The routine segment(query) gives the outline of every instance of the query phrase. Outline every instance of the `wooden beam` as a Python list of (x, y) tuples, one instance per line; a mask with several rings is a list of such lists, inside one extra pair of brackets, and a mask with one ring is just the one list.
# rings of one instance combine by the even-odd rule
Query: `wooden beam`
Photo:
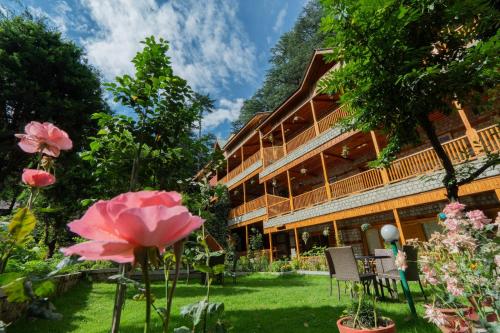
[(462, 107), (460, 103), (457, 101), (453, 101), (453, 105), (457, 110), (460, 117), (466, 129), (466, 134), (475, 154), (476, 155), (480, 155), (484, 153), (482, 150), (480, 143), (479, 137), (476, 130), (472, 127), (465, 111)]
[(403, 245), (407, 243), (406, 242), (403, 231), (399, 216), (397, 209), (392, 209), (393, 213), (396, 223), (398, 229), (400, 234), (400, 238), (401, 242)]
[(322, 152), (320, 152), (321, 164), (322, 164), (323, 174), (325, 185), (327, 196), (330, 201), (332, 198), (331, 188), (329, 182), (324, 155), (324, 153)]
[(283, 147), (283, 151), (285, 156), (287, 155), (286, 140), (285, 135), (283, 122), (281, 122), (281, 128)]
[[(379, 157), (380, 153), (380, 147), (377, 140), (376, 135), (374, 131), (370, 131), (371, 137), (373, 142), (374, 148), (376, 152), (377, 157)], [(381, 174), (384, 185), (389, 183), (389, 179), (387, 171), (387, 170), (385, 167), (381, 169)]]
[(495, 192), (498, 200), (500, 201), (500, 189), (497, 188), (496, 190), (495, 188)]
[(333, 154), (324, 152), (324, 154), (325, 156), (338, 158), (352, 162), (354, 162), (354, 159), (353, 159), (346, 157), (336, 154)]
[(246, 246), (247, 256), (249, 251), (249, 249), (250, 251), (249, 246), (248, 229), (248, 225), (245, 225), (245, 234), (246, 242)]
[(288, 170), (286, 171), (287, 177), (288, 187), (289, 191), (289, 195), (290, 207), (291, 211), (294, 211), (293, 198), (292, 189), (291, 185), (290, 174)]
[(243, 194), (244, 210), (245, 215), (247, 211), (246, 200), (246, 184), (247, 183), (243, 182)]
[(259, 129), (259, 136), (260, 148), (260, 152), (262, 164), (264, 163), (264, 150), (262, 137), (262, 133)]
[(242, 145), (241, 148), (241, 157), (240, 172), (241, 172), (245, 171), (243, 170), (244, 154), (244, 149)]
[(337, 244), (337, 239), (340, 239), (340, 236), (337, 225), (337, 221), (335, 220), (334, 219), (333, 224), (335, 236), (335, 242), (337, 247), (341, 244)]
[(310, 101), (310, 104), (313, 118), (315, 131), (317, 137), (320, 133), (319, 132), (319, 126), (317, 120), (316, 113), (314, 105), (314, 102), (312, 98)]
[(300, 257), (300, 243), (298, 237), (297, 228), (294, 228), (295, 241), (296, 249), (296, 256), (299, 257)]
[(273, 261), (273, 249), (272, 238), (272, 234), (270, 231), (269, 236), (269, 241), (270, 249), (269, 249), (270, 263), (274, 262)]

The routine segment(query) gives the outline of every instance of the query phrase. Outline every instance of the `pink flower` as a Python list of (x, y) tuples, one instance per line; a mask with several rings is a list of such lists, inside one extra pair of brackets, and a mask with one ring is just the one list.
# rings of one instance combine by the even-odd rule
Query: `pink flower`
[(22, 176), (22, 181), (26, 184), (32, 187), (43, 187), (51, 185), (55, 183), (56, 179), (53, 175), (47, 172), (42, 170), (30, 169), (24, 169)]
[(403, 251), (399, 250), (398, 251), (397, 255), (395, 259), (395, 264), (398, 270), (406, 271), (404, 270), (406, 270), (408, 266), (406, 260), (406, 255)]
[(72, 148), (72, 142), (66, 132), (53, 125), (52, 123), (47, 122), (41, 123), (33, 121), (25, 126), (25, 134), (15, 134), (16, 137), (20, 138), (19, 146), (20, 146), (22, 150), (28, 153), (38, 153), (38, 152), (55, 157), (59, 156), (61, 150), (68, 150)]
[(447, 285), (447, 289), (454, 297), (462, 296), (464, 292), (463, 288), (459, 287), (458, 285), (458, 281), (457, 279), (453, 277), (445, 276), (445, 278)]
[(433, 285), (437, 285), (439, 282), (436, 277), (436, 271), (428, 266), (429, 265), (425, 265), (424, 267), (423, 265), (422, 271), (424, 275), (424, 279), (430, 284)]
[(442, 242), (447, 248), (450, 253), (459, 253), (463, 250), (468, 250), (472, 251), (476, 248), (477, 244), (476, 245), (475, 239), (468, 235), (464, 235), (454, 232), (450, 232)]
[(465, 205), (461, 204), (458, 202), (453, 202), (447, 205), (446, 205), (443, 211), (446, 215), (446, 216), (450, 218), (459, 217), (465, 208)]
[(455, 218), (447, 218), (443, 223), (446, 229), (450, 231), (457, 231), (459, 227), (461, 221)]
[(438, 326), (445, 326), (447, 323), (445, 315), (434, 307), (434, 305), (424, 304), (425, 310), (424, 318), (428, 320), (430, 322)]
[(187, 208), (181, 205), (181, 195), (176, 192), (152, 191), (141, 191), (122, 194), (108, 201), (100, 201), (91, 206), (81, 219), (73, 221), (68, 225), (71, 231), (90, 240), (61, 250), (66, 255), (80, 254), (82, 260), (111, 260), (119, 263), (134, 262), (134, 250), (149, 247), (155, 247), (162, 251), (167, 247), (186, 237), (194, 230), (199, 228), (204, 221), (200, 217), (190, 214)]
[(483, 229), (485, 225), (489, 224), (491, 221), (491, 219), (488, 219), (481, 210), (474, 210), (466, 213), (466, 215), (469, 219), (471, 222), (472, 227), (477, 230), (481, 230)]
[(495, 255), (495, 256), (494, 260), (497, 267), (498, 268), (500, 268), (500, 255)]

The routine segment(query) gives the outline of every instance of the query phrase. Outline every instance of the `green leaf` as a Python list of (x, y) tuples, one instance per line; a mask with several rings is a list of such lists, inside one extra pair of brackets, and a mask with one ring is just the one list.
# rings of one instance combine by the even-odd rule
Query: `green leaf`
[(46, 280), (42, 282), (34, 285), (34, 292), (36, 296), (41, 297), (47, 297), (53, 294), (56, 290), (56, 288), (54, 282), (49, 280)]
[(194, 264), (195, 271), (196, 270), (197, 270), (201, 272), (206, 273), (212, 274), (213, 272), (212, 268), (204, 264)]
[(16, 279), (23, 277), (23, 274), (19, 272), (6, 272), (8, 273), (4, 273), (0, 274), (0, 287), (9, 283), (15, 280)]
[(35, 227), (36, 223), (35, 217), (31, 211), (27, 208), (20, 208), (13, 217), (8, 227), (9, 232), (16, 244), (21, 244), (25, 242)]
[(220, 265), (216, 265), (211, 269), (213, 270), (213, 274), (220, 274), (224, 272), (225, 270), (225, 265), (223, 264), (218, 264)]
[(7, 300), (10, 302), (14, 303), (19, 302), (23, 302), (29, 299), (29, 298), (26, 293), (24, 285), (25, 279), (26, 278), (22, 277), (14, 280), (7, 284), (2, 286), (1, 288), (7, 296)]

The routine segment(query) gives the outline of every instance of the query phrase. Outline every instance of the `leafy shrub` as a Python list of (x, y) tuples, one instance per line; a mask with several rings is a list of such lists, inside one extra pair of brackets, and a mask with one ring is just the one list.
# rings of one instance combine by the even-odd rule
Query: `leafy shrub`
[(287, 260), (276, 260), (271, 264), (270, 269), (273, 272), (283, 272), (292, 271), (293, 269), (291, 262)]
[(324, 256), (324, 251), (326, 250), (326, 246), (322, 246), (314, 245), (311, 249), (302, 253), (301, 252), (301, 256), (307, 257), (308, 256)]

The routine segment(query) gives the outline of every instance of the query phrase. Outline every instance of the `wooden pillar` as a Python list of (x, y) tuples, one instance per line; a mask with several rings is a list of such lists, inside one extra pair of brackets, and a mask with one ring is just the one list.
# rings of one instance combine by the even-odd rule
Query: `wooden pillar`
[(340, 244), (337, 243), (337, 240), (341, 238), (340, 237), (337, 225), (337, 221), (335, 220), (334, 219), (333, 224), (335, 236), (335, 241), (337, 248)]
[(245, 225), (245, 231), (246, 247), (247, 254), (248, 256), (249, 249), (249, 245), (248, 230), (248, 225)]
[(244, 154), (244, 149), (242, 145), (241, 148), (241, 161), (240, 168), (240, 172), (243, 172), (243, 168)]
[(400, 234), (400, 238), (401, 242), (403, 245), (406, 244), (406, 240), (405, 239), (402, 227), (397, 209), (393, 209), (393, 212), (396, 223), (398, 229)]
[(283, 121), (280, 125), (281, 129), (283, 145), (283, 149), (284, 155), (287, 155), (286, 141), (284, 128)]
[(495, 192), (498, 200), (500, 201), (500, 189), (495, 189)]
[(269, 249), (270, 263), (274, 262), (273, 261), (273, 249), (272, 238), (272, 234), (273, 233), (269, 232), (269, 239), (270, 251)]
[(262, 137), (262, 133), (259, 129), (259, 134), (260, 150), (260, 154), (262, 162), (262, 165), (264, 165), (264, 150)]
[(310, 104), (313, 118), (314, 124), (314, 125), (316, 136), (319, 135), (319, 126), (317, 120), (316, 113), (313, 100), (311, 97)]
[(300, 244), (297, 231), (297, 228), (294, 228), (295, 240), (296, 250), (296, 254), (298, 258), (300, 255)]
[(324, 157), (324, 153), (322, 152), (320, 152), (320, 156), (322, 165), (324, 179), (326, 190), (327, 196), (330, 201), (332, 198), (331, 188), (330, 186), (326, 168), (325, 158)]
[(244, 210), (245, 215), (247, 211), (246, 198), (246, 185), (244, 181), (243, 184), (243, 196)]
[[(377, 158), (380, 154), (380, 148), (377, 140), (376, 135), (374, 131), (370, 131), (371, 137), (373, 142), (374, 148), (376, 152)], [(387, 170), (384, 166), (381, 170), (381, 174), (384, 185), (389, 183), (389, 179), (388, 175)]]
[[(226, 161), (226, 176), (228, 176), (229, 172), (229, 160), (231, 157), (230, 155)], [(229, 180), (228, 177), (227, 180)]]
[(472, 127), (468, 118), (464, 110), (458, 101), (453, 101), (453, 105), (457, 110), (460, 117), (464, 125), (466, 130), (466, 134), (475, 154), (475, 155), (479, 155), (483, 153), (481, 147), (479, 137), (476, 130)]
[(291, 183), (289, 170), (286, 171), (287, 177), (287, 179), (289, 191), (289, 194), (290, 208), (292, 212), (294, 210), (293, 197)]
[(264, 181), (264, 194), (265, 198), (264, 196), (265, 202), (266, 212), (268, 212), (269, 205), (268, 201), (267, 188), (267, 181)]

